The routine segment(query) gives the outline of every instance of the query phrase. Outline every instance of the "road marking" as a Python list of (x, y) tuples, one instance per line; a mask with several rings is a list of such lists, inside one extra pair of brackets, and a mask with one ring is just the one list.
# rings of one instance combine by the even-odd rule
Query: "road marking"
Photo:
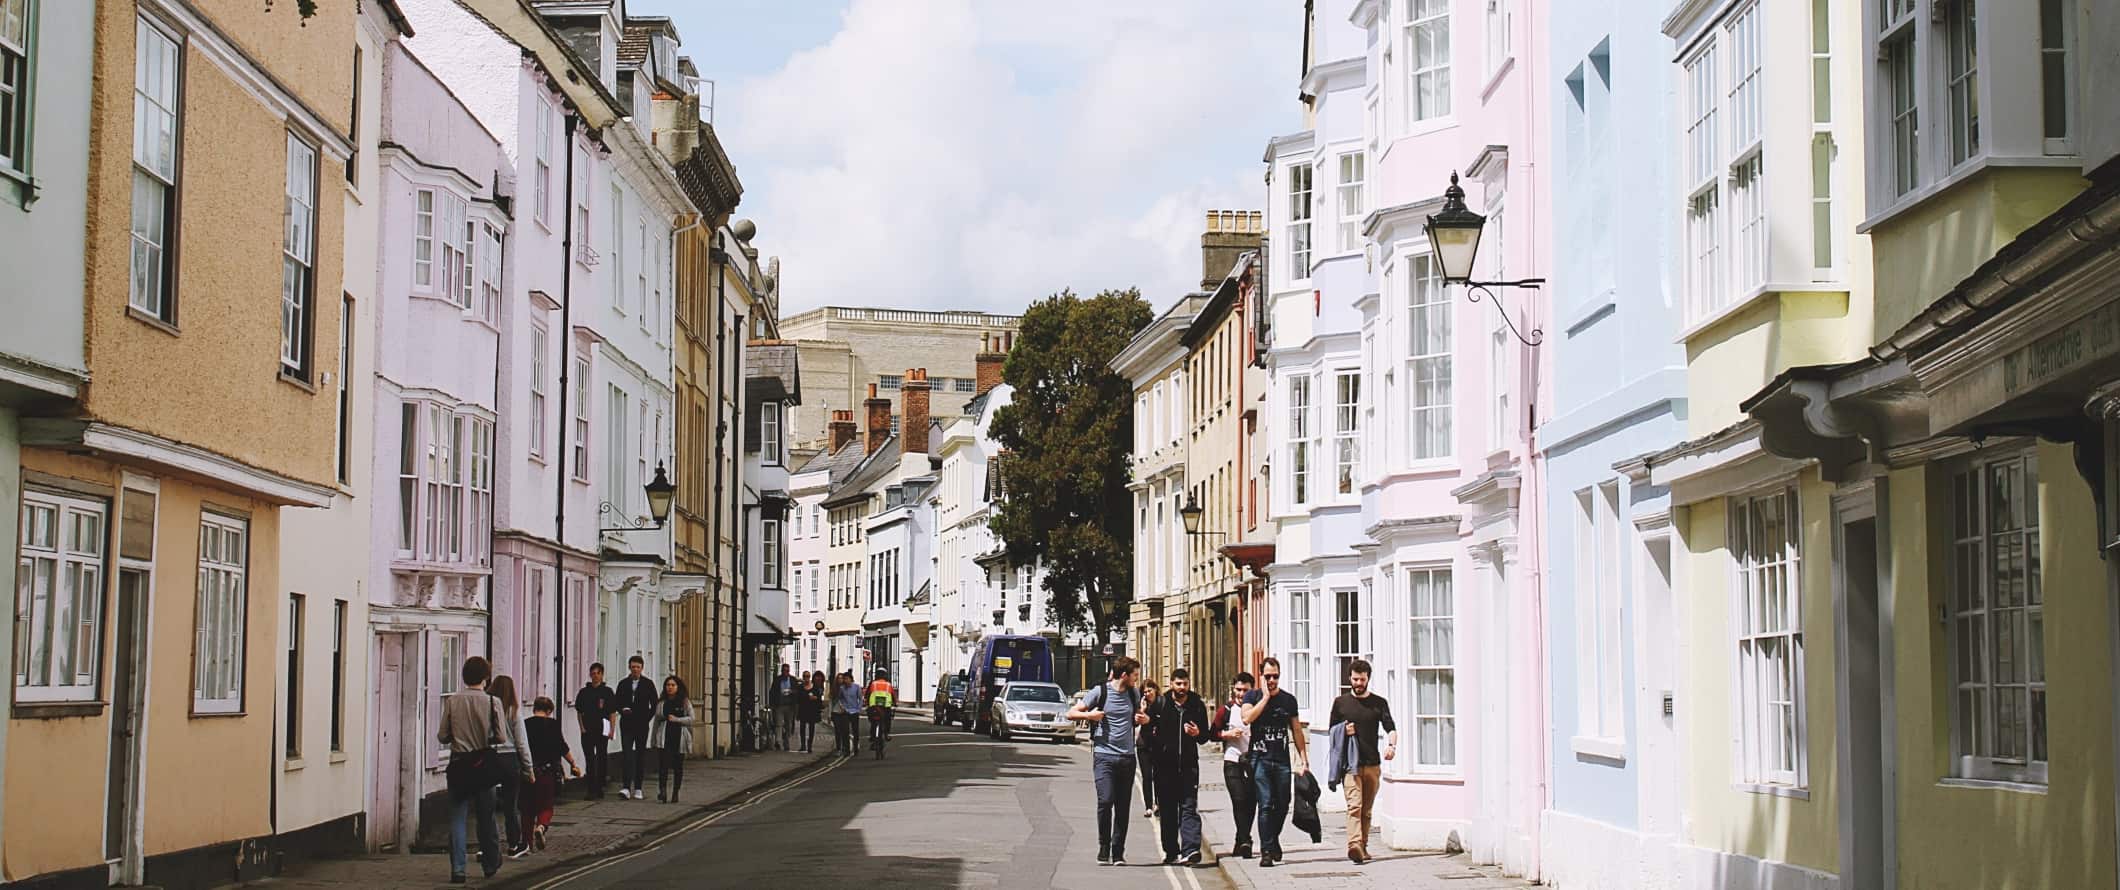
[(780, 785), (759, 793), (735, 806), (708, 814), (693, 822), (667, 833), (647, 846), (623, 855), (606, 859), (587, 865), (532, 886), (531, 890), (551, 890), (592, 872), (606, 868), (655, 851), (671, 840), (749, 808), (782, 792), (791, 789), (828, 772), (853, 759), (849, 757), (833, 757), (829, 762)]

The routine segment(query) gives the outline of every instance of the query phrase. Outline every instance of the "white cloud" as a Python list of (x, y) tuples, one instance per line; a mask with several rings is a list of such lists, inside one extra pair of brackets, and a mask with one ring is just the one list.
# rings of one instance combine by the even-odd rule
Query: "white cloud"
[(1013, 311), (1054, 290), (1138, 286), (1158, 307), (1199, 285), (1198, 242), (1204, 210), (1263, 205), (1260, 153), (1268, 136), (1297, 127), (1292, 85), (1300, 32), (1300, 8), (1264, 0), (1174, 0), (1029, 4), (991, 0), (853, 0), (837, 33), (820, 46), (795, 53), (777, 71), (727, 87), (719, 129), (747, 188), (741, 214), (758, 220), (760, 249), (783, 257), (787, 313), (827, 303)]

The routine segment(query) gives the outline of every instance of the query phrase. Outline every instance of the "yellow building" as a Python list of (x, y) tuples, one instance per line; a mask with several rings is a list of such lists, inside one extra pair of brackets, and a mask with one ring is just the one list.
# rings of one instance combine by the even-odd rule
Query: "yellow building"
[(29, 632), (21, 641), (8, 738), (5, 879), (72, 874), (93, 883), (226, 881), (262, 873), (274, 833), (275, 667), (283, 656), (278, 624), (280, 507), (322, 507), (340, 492), (338, 426), (345, 202), (337, 198), (348, 158), (357, 9), (332, 3), (306, 22), (291, 9), (271, 15), (245, 0), (97, 3), (87, 225), (86, 350), (91, 377), (75, 416), (24, 424), (21, 562), (27, 570)]
[(2113, 9), (2046, 0), (2039, 15), (1976, 17), (1971, 3), (1837, 9), (1812, 33), (1830, 41), (1835, 97), (1818, 130), (1837, 144), (1834, 196), (1851, 204), (1825, 219), (1846, 260), (1845, 292), (1779, 293), (1688, 340), (1697, 439), (1651, 458), (1652, 478), (1670, 484), (1690, 557), (1677, 574), (1687, 664), (1677, 702), (1690, 759), (1686, 792), (1701, 878), (1748, 870), (1773, 887), (1824, 875), (1845, 888), (2041, 888), (2114, 886), (2116, 866), (2114, 573), (2102, 555), (2114, 542), (2115, 384), (2120, 382), (2120, 174), (2110, 129), (2119, 115), (2082, 97), (2100, 95), (2097, 69), (2077, 46), (2120, 25)]

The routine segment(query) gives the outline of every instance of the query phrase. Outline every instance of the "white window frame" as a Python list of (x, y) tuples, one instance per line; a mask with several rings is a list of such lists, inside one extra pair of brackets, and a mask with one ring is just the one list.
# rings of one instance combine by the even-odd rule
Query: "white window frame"
[(761, 462), (770, 466), (777, 466), (781, 464), (781, 431), (780, 426), (782, 405), (777, 402), (765, 402), (760, 405)]
[(1484, 30), (1486, 42), (1485, 61), (1487, 75), (1490, 79), (1499, 74), (1507, 61), (1511, 58), (1511, 34), (1514, 16), (1506, 7), (1507, 0), (1484, 0)]
[[(1416, 463), (1445, 460), (1455, 455), (1454, 428), (1454, 308), (1440, 276), (1440, 268), (1432, 254), (1422, 253), (1407, 258), (1406, 366), (1404, 380), (1408, 408), (1406, 436), (1409, 462)], [(1439, 425), (1429, 431), (1436, 441), (1424, 441), (1420, 424), (1431, 417), (1440, 417)], [(1440, 380), (1429, 388), (1441, 390), (1436, 393), (1423, 393), (1422, 380)]]
[[(1406, 0), (1404, 31), (1407, 80), (1406, 118), (1410, 126), (1421, 122), (1449, 118), (1453, 112), (1452, 80), (1452, 36), (1450, 28), (1450, 0)], [(1441, 47), (1424, 60), (1419, 49), (1425, 36), (1431, 48)], [(1423, 85), (1428, 89), (1429, 102), (1423, 103)]]
[(1719, 109), (1721, 105), (1719, 44), (1710, 38), (1683, 63), (1686, 133), (1685, 173), (1686, 293), (1684, 322), (1688, 327), (1704, 322), (1729, 304), (1723, 271), (1722, 240), (1723, 201), (1720, 191), (1722, 175)]
[(1314, 397), (1312, 379), (1308, 374), (1299, 373), (1291, 376), (1287, 382), (1286, 407), (1288, 421), (1290, 460), (1289, 474), (1291, 503), (1298, 506), (1307, 505), (1315, 499), (1310, 489), (1315, 473), (1315, 439)]
[(591, 390), (591, 363), (587, 355), (576, 355), (573, 382), (573, 426), (572, 437), (573, 465), (570, 469), (570, 476), (575, 481), (585, 483), (589, 481), (589, 471), (591, 428), (591, 410), (588, 397)]
[(1400, 570), (1408, 619), (1409, 721), (1410, 748), (1403, 767), (1408, 774), (1453, 775), (1459, 771), (1458, 759), (1455, 636), (1456, 602), (1453, 570), (1448, 564), (1403, 566)]
[(424, 451), (421, 429), (425, 408), (422, 402), (407, 400), (401, 402), (399, 414), (400, 425), (398, 481), (398, 534), (395, 552), (399, 558), (413, 558), (421, 538), (421, 477), (420, 468)]
[(528, 453), (532, 459), (541, 459), (544, 453), (543, 446), (547, 433), (548, 400), (546, 378), (549, 372), (549, 330), (542, 321), (532, 321), (530, 328), (530, 357)]
[[(1808, 750), (1804, 684), (1805, 656), (1801, 586), (1801, 521), (1797, 491), (1791, 484), (1728, 499), (1735, 668), (1738, 781), (1754, 785), (1808, 789)], [(1767, 517), (1776, 512), (1780, 516), (1778, 525)]]
[(1363, 247), (1362, 224), (1367, 211), (1366, 156), (1362, 151), (1338, 154), (1336, 197), (1338, 216), (1338, 252), (1344, 254), (1359, 253)]
[(469, 502), (466, 509), (466, 533), (469, 540), (463, 552), (466, 557), (482, 565), (490, 564), (490, 549), (494, 502), (494, 472), (495, 426), (492, 420), (477, 416), (458, 415), (460, 422), (467, 422), (469, 429), (469, 450), (467, 460)]
[[(134, 112), (135, 134), (153, 134), (153, 145), (136, 141), (133, 148), (132, 202), (159, 200), (160, 212), (149, 215), (133, 212), (135, 223), (131, 229), (129, 307), (157, 321), (176, 323), (175, 267), (172, 250), (180, 221), (176, 209), (181, 190), (181, 147), (183, 128), (183, 100), (177, 89), (183, 81), (185, 40), (176, 32), (143, 15), (136, 18)], [(147, 222), (153, 227), (143, 232), (140, 222)], [(147, 122), (150, 118), (162, 122), (159, 127)]]
[(1948, 131), (1950, 169), (1954, 169), (1981, 156), (1983, 147), (1979, 124), (1980, 89), (1979, 46), (1981, 41), (1975, 3), (1970, 0), (1952, 0), (1938, 5), (1941, 18), (1942, 54), (1942, 92)]
[(761, 537), (762, 579), (767, 588), (780, 588), (782, 584), (780, 557), (782, 549), (782, 529), (780, 520), (766, 519), (762, 521)]
[[(2043, 152), (2050, 156), (2068, 156), (2076, 154), (2075, 139), (2078, 114), (2076, 78), (2071, 76), (2069, 67), (2076, 54), (2074, 35), (2075, 7), (2073, 0), (2040, 0), (2041, 11), (2040, 48)], [(2058, 101), (2060, 114), (2058, 135), (2054, 129), (2056, 122), (2050, 115), (2055, 101), (2047, 93), (2058, 85), (2052, 80), (2057, 74), (2061, 96)], [(2045, 24), (2058, 24), (2058, 33), (2048, 33)]]
[(416, 290), (431, 292), (434, 286), (434, 273), (436, 254), (435, 231), (438, 220), (439, 203), (438, 190), (431, 188), (419, 188), (414, 191), (413, 260), (413, 285)]
[(1334, 495), (1353, 495), (1359, 493), (1363, 473), (1361, 465), (1362, 405), (1362, 375), (1359, 369), (1344, 368), (1333, 371), (1333, 441)]
[(610, 241), (608, 252), (612, 270), (610, 297), (612, 308), (621, 315), (626, 315), (623, 227), (624, 193), (619, 183), (613, 182), (611, 186), (612, 209), (610, 215), (611, 220)]
[(1288, 166), (1287, 214), (1289, 239), (1289, 275), (1292, 282), (1306, 282), (1310, 279), (1314, 246), (1313, 224), (1314, 208), (1314, 168), (1306, 162)]
[(1283, 665), (1283, 686), (1297, 698), (1301, 709), (1308, 710), (1317, 707), (1313, 697), (1313, 660), (1316, 641), (1315, 603), (1309, 588), (1295, 587), (1290, 589), (1288, 600), (1290, 610), (1288, 655)]
[(1810, 12), (1811, 90), (1809, 97), (1813, 130), (1810, 147), (1812, 272), (1814, 281), (1833, 281), (1839, 279), (1839, 264), (1843, 251), (1833, 199), (1839, 187), (1837, 180), (1837, 144), (1833, 131), (1831, 62), (1832, 58), (1830, 0), (1812, 0)]
[(1366, 579), (1360, 587), (1333, 587), (1332, 592), (1333, 613), (1332, 617), (1334, 664), (1336, 679), (1335, 696), (1352, 692), (1349, 679), (1352, 663), (1359, 659), (1374, 662), (1367, 625), (1375, 617), (1368, 612), (1369, 602)]
[(552, 146), (555, 130), (556, 109), (549, 97), (540, 94), (535, 100), (537, 106), (536, 117), (533, 206), (536, 220), (549, 230), (551, 223)]
[(627, 461), (623, 458), (623, 446), (632, 409), (632, 398), (615, 383), (607, 384), (606, 413), (606, 499), (616, 504), (630, 504)]
[(110, 542), (109, 506), (105, 501), (25, 486), (21, 492), (15, 627), (14, 700), (21, 703), (92, 702), (98, 699)]
[[(1951, 683), (1952, 775), (1959, 778), (2045, 785), (2048, 781), (2050, 749), (2044, 736), (2047, 704), (2044, 649), (2040, 506), (2037, 451), (2028, 445), (1966, 461), (1952, 472), (1952, 548), (1948, 638)], [(2000, 701), (2005, 692), (2022, 696), (2015, 751), (2008, 749), (2001, 727), (2006, 712)], [(2002, 486), (2018, 494), (2007, 511), (1995, 502)], [(1997, 528), (1993, 523), (2003, 511), (2009, 527)], [(2013, 574), (2013, 584), (2001, 583), (2005, 567)], [(1969, 579), (1967, 566), (1978, 567)]]
[(245, 646), (247, 642), (247, 572), (250, 538), (248, 521), (202, 510), (194, 620), (192, 711), (196, 714), (234, 714), (243, 711), (245, 687)]
[(280, 354), (282, 373), (308, 382), (313, 373), (313, 338), (317, 269), (316, 245), (317, 241), (319, 150), (291, 130), (286, 132), (285, 189)]
[(6, 134), (0, 141), (0, 173), (23, 177), (28, 174), (34, 124), (35, 94), (36, 36), (32, 26), (36, 19), (36, 0), (0, 0), (0, 130)]
[(477, 246), (477, 294), (473, 309), (476, 319), (490, 326), (497, 325), (500, 302), (503, 240), (500, 230), (490, 223), (477, 224), (480, 236)]
[(1623, 677), (1624, 616), (1621, 537), (1618, 483), (1608, 482), (1575, 491), (1575, 617), (1577, 651), (1575, 669), (1578, 679), (1578, 706), (1576, 733), (1578, 739), (1599, 741), (1613, 748), (1624, 744), (1626, 732)]

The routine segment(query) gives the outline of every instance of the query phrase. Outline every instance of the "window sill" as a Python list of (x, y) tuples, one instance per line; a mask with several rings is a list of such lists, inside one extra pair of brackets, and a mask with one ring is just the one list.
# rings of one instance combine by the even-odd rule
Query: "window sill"
[(1938, 787), (1999, 791), (2044, 795), (2048, 793), (2049, 787), (2045, 785), (2018, 781), (1953, 777), (1945, 777), (1937, 781)]
[(1587, 304), (1570, 315), (1563, 325), (1564, 334), (1571, 337), (1578, 335), (1593, 324), (1616, 311), (1616, 293), (1608, 288), (1592, 299)]
[(33, 176), (11, 168), (0, 168), (0, 189), (4, 189), (7, 195), (7, 201), (25, 212), (36, 202), (40, 188)]
[(1704, 332), (1721, 324), (1729, 319), (1750, 309), (1779, 293), (1775, 285), (1768, 284), (1759, 286), (1733, 302), (1710, 313), (1704, 318), (1682, 328), (1672, 341), (1676, 344), (1683, 345)]
[(1889, 223), (1904, 214), (1953, 189), (1958, 185), (1992, 168), (2027, 167), (2056, 167), (2079, 168), (2082, 160), (2076, 157), (2034, 156), (2004, 156), (1984, 155), (1964, 163), (1956, 170), (1934, 181), (1918, 187), (1903, 195), (1889, 199), (1886, 207), (1856, 225), (1856, 233), (1867, 235), (1875, 228)]
[(1397, 138), (1404, 139), (1417, 138), (1457, 127), (1457, 123), (1453, 114), (1439, 117), (1413, 121), (1408, 124), (1405, 131)]
[(283, 364), (278, 372), (277, 377), (280, 382), (293, 386), (314, 396), (318, 391), (314, 384), (289, 371)]
[(539, 466), (547, 466), (547, 462), (541, 454), (532, 453), (525, 456), (528, 461)]
[(336, 751), (331, 752), (328, 758), (328, 762), (332, 764), (340, 764), (348, 762), (350, 758), (345, 751)]
[(294, 772), (299, 771), (305, 768), (305, 761), (299, 757), (291, 757), (283, 760), (283, 772)]
[(181, 330), (173, 323), (145, 312), (129, 304), (126, 308), (126, 314), (133, 319), (141, 323), (171, 336), (181, 336)]
[(199, 711), (195, 705), (188, 715), (189, 719), (219, 719), (248, 717), (247, 712), (242, 710), (228, 711)]
[(1808, 801), (1811, 797), (1810, 792), (1807, 788), (1800, 788), (1793, 786), (1738, 782), (1732, 784), (1735, 791), (1746, 793)]
[(1625, 739), (1620, 739), (1577, 736), (1571, 738), (1571, 750), (1580, 758), (1586, 758), (1601, 761), (1614, 765), (1624, 766), (1627, 761)]
[(16, 701), (13, 706), (10, 717), (14, 719), (54, 719), (101, 716), (107, 707), (107, 701), (75, 701), (29, 702)]
[(1387, 782), (1418, 785), (1447, 786), (1464, 786), (1465, 780), (1461, 774), (1451, 773), (1415, 773), (1404, 773), (1388, 774), (1383, 777)]

